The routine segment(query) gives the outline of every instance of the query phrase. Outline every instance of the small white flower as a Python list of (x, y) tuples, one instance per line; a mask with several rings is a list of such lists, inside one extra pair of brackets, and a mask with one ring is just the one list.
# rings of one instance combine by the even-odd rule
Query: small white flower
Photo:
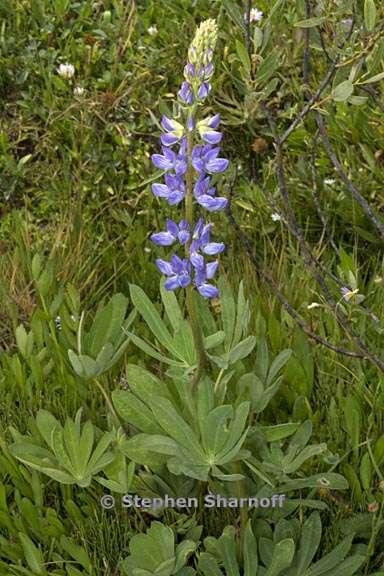
[(73, 77), (75, 72), (75, 69), (73, 65), (68, 63), (66, 64), (60, 64), (59, 68), (57, 70), (59, 75), (65, 79), (69, 79)]
[(348, 302), (351, 298), (359, 292), (359, 290), (358, 288), (354, 290), (350, 290), (346, 287), (342, 287), (341, 289), (342, 297), (344, 300)]
[(333, 185), (335, 183), (335, 179), (329, 178), (328, 178), (324, 180), (324, 184), (329, 185)]
[(344, 18), (346, 19), (342, 19), (340, 22), (344, 28), (348, 28), (347, 29), (351, 27), (353, 20), (352, 18)]
[(156, 26), (150, 26), (148, 29), (148, 33), (151, 35), (156, 35), (158, 32), (158, 30)]
[(307, 308), (308, 310), (319, 307), (322, 305), (316, 302), (313, 302), (307, 306)]
[[(256, 8), (252, 8), (250, 11), (250, 17), (249, 15), (250, 21), (251, 22), (258, 22), (261, 20), (263, 16), (263, 12), (259, 10)], [(244, 13), (244, 20), (247, 20), (247, 13)]]
[(273, 213), (271, 214), (271, 218), (275, 223), (275, 221), (279, 221), (281, 220), (281, 216), (277, 213)]
[(81, 86), (76, 86), (74, 89), (74, 95), (79, 97), (83, 96), (85, 91), (83, 87)]
[(151, 253), (151, 248), (147, 247), (144, 247), (144, 251), (147, 253)]

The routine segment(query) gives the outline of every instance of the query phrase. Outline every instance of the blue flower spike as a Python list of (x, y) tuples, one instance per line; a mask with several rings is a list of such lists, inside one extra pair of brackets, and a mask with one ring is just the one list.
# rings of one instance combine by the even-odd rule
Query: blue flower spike
[(157, 245), (164, 247), (176, 244), (181, 246), (184, 253), (182, 258), (174, 253), (170, 262), (160, 259), (156, 260), (157, 267), (166, 276), (165, 289), (170, 290), (194, 287), (203, 297), (211, 299), (219, 296), (219, 290), (211, 283), (220, 263), (216, 260), (207, 263), (206, 257), (216, 256), (226, 250), (223, 242), (211, 242), (210, 237), (213, 224), (205, 222), (204, 218), (200, 217), (194, 226), (193, 221), (193, 209), (205, 210), (209, 213), (223, 210), (229, 201), (225, 198), (217, 195), (215, 186), (211, 185), (211, 176), (225, 172), (229, 164), (228, 160), (219, 156), (221, 148), (217, 145), (221, 142), (223, 134), (217, 130), (220, 123), (220, 114), (199, 119), (199, 109), (212, 90), (211, 79), (214, 72), (213, 56), (217, 37), (217, 27), (214, 20), (208, 19), (200, 25), (188, 50), (188, 61), (183, 70), (184, 79), (178, 92), (178, 112), (175, 119), (162, 115), (161, 126), (164, 131), (161, 135), (162, 154), (152, 154), (152, 161), (155, 167), (164, 171), (164, 183), (153, 183), (152, 192), (156, 197), (165, 199), (171, 207), (185, 202), (184, 218), (178, 224), (168, 217), (165, 231), (152, 234), (149, 239)]

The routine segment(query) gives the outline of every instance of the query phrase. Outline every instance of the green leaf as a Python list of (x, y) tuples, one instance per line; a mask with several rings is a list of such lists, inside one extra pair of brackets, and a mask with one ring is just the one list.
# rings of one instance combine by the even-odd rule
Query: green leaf
[(235, 326), (236, 312), (235, 303), (231, 289), (228, 283), (221, 279), (220, 279), (219, 283), (221, 308), (221, 312), (223, 327), (225, 334), (225, 348), (228, 352), (231, 348), (233, 338), (233, 334)]
[(217, 407), (211, 411), (209, 413), (201, 422), (202, 443), (206, 452), (210, 452), (217, 455), (225, 443), (227, 438), (225, 431), (225, 425), (227, 421), (233, 414), (233, 407), (229, 405), (224, 405)]
[(373, 469), (370, 458), (369, 454), (365, 453), (362, 458), (360, 465), (360, 478), (363, 489), (369, 493), (372, 489), (372, 479)]
[(131, 300), (139, 312), (158, 341), (169, 351), (178, 356), (173, 345), (173, 340), (171, 335), (167, 329), (157, 310), (143, 290), (139, 287), (135, 285), (130, 285), (130, 290)]
[(244, 430), (249, 412), (250, 406), (250, 402), (247, 401), (240, 404), (235, 411), (235, 415), (230, 425), (227, 434), (227, 439), (221, 451), (217, 455), (218, 460), (225, 457), (228, 457), (228, 452), (233, 449), (235, 445), (240, 441), (238, 440), (243, 440), (242, 434)]
[(277, 69), (279, 67), (280, 63), (279, 55), (272, 51), (263, 61), (261, 65), (258, 67), (257, 72), (255, 76), (255, 83), (258, 85), (264, 85), (271, 77)]
[(197, 361), (196, 349), (194, 343), (192, 328), (187, 320), (182, 320), (177, 331), (173, 340), (173, 345), (176, 352), (177, 350), (178, 357), (184, 361), (186, 365), (191, 367), (195, 365)]
[(185, 367), (184, 362), (177, 361), (167, 357), (161, 354), (154, 348), (143, 340), (134, 334), (127, 331), (127, 335), (129, 335), (133, 343), (139, 348), (149, 355), (163, 362), (172, 366), (181, 367)]
[(174, 572), (176, 574), (180, 573), (178, 571), (185, 565), (189, 556), (195, 551), (197, 547), (197, 543), (191, 540), (185, 540), (179, 544), (176, 549), (176, 562)]
[(272, 562), (264, 576), (278, 576), (282, 575), (283, 571), (287, 569), (290, 565), (293, 559), (295, 551), (295, 544), (293, 539), (289, 538), (280, 541), (274, 546)]
[(154, 395), (161, 395), (159, 396), (169, 397), (169, 393), (166, 384), (151, 372), (150, 372), (142, 367), (134, 364), (126, 364), (126, 376), (130, 389), (144, 402), (149, 405), (150, 402)]
[(177, 412), (171, 402), (167, 399), (156, 395), (150, 402), (151, 409), (156, 419), (162, 428), (175, 440), (186, 449), (197, 465), (205, 461), (204, 453), (201, 448), (195, 434), (191, 428)]
[(92, 569), (92, 564), (88, 555), (85, 549), (81, 546), (76, 544), (73, 538), (70, 538), (64, 535), (62, 535), (60, 539), (60, 544), (65, 551), (84, 568), (90, 573)]
[(318, 512), (313, 512), (309, 518), (305, 521), (302, 529), (299, 547), (296, 560), (293, 567), (295, 574), (302, 574), (310, 565), (315, 555), (320, 543), (322, 530), (320, 516)]
[(168, 458), (178, 453), (178, 447), (175, 441), (163, 435), (148, 434), (142, 433), (144, 434), (137, 434), (122, 443), (121, 448), (122, 452), (133, 461), (139, 464), (148, 465), (154, 467), (163, 465)]
[(335, 87), (332, 91), (331, 95), (334, 101), (338, 102), (342, 102), (347, 100), (353, 93), (354, 87), (351, 81), (349, 80), (345, 80)]
[(258, 560), (257, 547), (257, 543), (253, 533), (252, 528), (251, 520), (248, 520), (245, 530), (244, 537), (243, 549), (244, 567), (244, 576), (257, 576)]
[(305, 576), (321, 576), (334, 568), (340, 564), (344, 559), (347, 555), (351, 547), (353, 539), (353, 535), (350, 535), (337, 545), (331, 552), (327, 554), (320, 560), (311, 566), (307, 572)]
[[(75, 474), (78, 474), (82, 476), (81, 468), (84, 461), (81, 457), (79, 452), (80, 444), (80, 434), (79, 436), (75, 423), (68, 417), (64, 425), (63, 437), (66, 449), (72, 463)], [(88, 457), (86, 461), (87, 463)]]
[(95, 358), (101, 350), (108, 342), (113, 344), (121, 332), (123, 323), (127, 309), (128, 301), (126, 297), (122, 294), (115, 294), (107, 304), (106, 306), (97, 313), (88, 336), (89, 346), (89, 353)]
[(292, 354), (292, 349), (286, 349), (281, 351), (273, 361), (271, 366), (269, 369), (266, 385), (269, 386), (271, 385), (275, 377), (288, 361)]
[(116, 390), (112, 392), (112, 401), (118, 413), (123, 419), (131, 424), (141, 431), (147, 433), (154, 434), (159, 432), (159, 427), (153, 422), (153, 415), (149, 408), (139, 399), (134, 396), (132, 392), (120, 390)]
[(292, 474), (302, 466), (305, 461), (311, 458), (316, 455), (319, 455), (323, 453), (327, 450), (327, 444), (325, 443), (316, 445), (310, 446), (305, 447), (298, 455), (297, 457), (292, 460), (286, 460), (286, 457), (283, 458), (282, 463), (283, 469), (285, 474)]
[(344, 477), (336, 473), (325, 473), (313, 475), (307, 478), (298, 478), (287, 481), (286, 483), (279, 487), (279, 492), (298, 490), (305, 488), (326, 488), (330, 490), (343, 490), (348, 489), (348, 483)]
[(240, 576), (236, 555), (235, 528), (232, 526), (228, 526), (224, 528), (223, 534), (219, 537), (218, 543), (226, 572), (227, 576)]
[(39, 431), (45, 441), (50, 448), (52, 448), (52, 432), (55, 427), (60, 426), (60, 424), (56, 418), (52, 414), (46, 410), (40, 409), (37, 414), (36, 419), (36, 424)]
[(376, 19), (377, 13), (375, 2), (374, 0), (365, 0), (364, 7), (364, 18), (366, 27), (368, 31), (372, 31), (374, 28), (376, 23)]
[(320, 17), (315, 17), (298, 21), (294, 25), (295, 27), (306, 28), (310, 28), (318, 26), (322, 24), (327, 20), (327, 16), (318, 16)]
[(177, 332), (183, 319), (183, 315), (179, 304), (176, 296), (173, 291), (166, 290), (164, 287), (164, 282), (162, 279), (160, 286), (160, 291), (162, 300), (165, 310), (174, 332)]
[(217, 347), (218, 345), (222, 344), (225, 338), (225, 332), (223, 331), (219, 331), (205, 338), (204, 339), (204, 346), (206, 350)]
[(20, 540), (23, 549), (24, 555), (29, 567), (35, 575), (42, 575), (47, 574), (43, 564), (43, 557), (41, 552), (27, 535), (21, 532), (18, 532), (18, 536)]
[(247, 51), (246, 48), (243, 43), (238, 40), (236, 40), (236, 50), (239, 58), (247, 74), (250, 74), (251, 68), (251, 62)]
[(70, 474), (76, 478), (76, 471), (71, 460), (68, 455), (65, 449), (64, 444), (63, 431), (61, 427), (56, 426), (52, 432), (52, 448), (57, 459), (60, 465), (67, 470)]
[(249, 336), (243, 340), (232, 349), (229, 354), (229, 363), (232, 364), (248, 356), (252, 351), (256, 344), (256, 340), (255, 336)]
[[(105, 453), (107, 449), (113, 440), (113, 435), (109, 432), (105, 432), (103, 436), (100, 439), (88, 463), (87, 470), (88, 474), (96, 473), (101, 469), (100, 467), (101, 465), (105, 466), (109, 463), (114, 459), (114, 455), (111, 453), (106, 455)], [(104, 457), (107, 456), (107, 458)]]
[(384, 79), (384, 72), (381, 72), (362, 82), (359, 82), (359, 85), (363, 85), (372, 83), (380, 81)]
[(268, 442), (275, 442), (283, 439), (295, 433), (300, 425), (300, 423), (286, 423), (284, 424), (280, 424), (269, 426), (262, 426), (260, 427), (262, 431), (265, 435)]
[(84, 477), (86, 471), (90, 456), (91, 456), (93, 447), (94, 439), (94, 429), (92, 423), (89, 421), (87, 421), (84, 426), (82, 431), (78, 448), (80, 463), (79, 469), (79, 473)]
[(219, 568), (216, 559), (210, 554), (206, 552), (202, 552), (199, 556), (198, 568), (204, 576), (223, 576), (222, 572)]
[(236, 4), (231, 0), (223, 0), (223, 4), (233, 22), (238, 26), (244, 31), (245, 31), (245, 27), (242, 13), (240, 9), (237, 4)]

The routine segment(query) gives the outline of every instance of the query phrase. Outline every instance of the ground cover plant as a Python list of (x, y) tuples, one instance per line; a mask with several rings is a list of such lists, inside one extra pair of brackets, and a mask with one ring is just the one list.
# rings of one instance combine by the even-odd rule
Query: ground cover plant
[(384, 574), (384, 467), (383, 388), (384, 234), (383, 153), (384, 9), (377, 0), (258, 0), (89, 1), (1, 1), (0, 92), (2, 98), (0, 149), (0, 574), (215, 576), (379, 576)]

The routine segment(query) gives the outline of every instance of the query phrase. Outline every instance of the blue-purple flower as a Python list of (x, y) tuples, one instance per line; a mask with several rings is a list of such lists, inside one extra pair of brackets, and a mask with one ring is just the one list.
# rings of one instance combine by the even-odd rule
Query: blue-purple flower
[(165, 184), (156, 183), (152, 184), (152, 191), (155, 196), (165, 198), (168, 202), (169, 205), (175, 205), (182, 201), (185, 195), (186, 189), (184, 180), (181, 176), (169, 174), (165, 174), (164, 178), (165, 180)]
[(194, 100), (194, 95), (191, 84), (187, 81), (184, 81), (178, 93), (178, 95), (179, 99), (183, 101), (185, 104), (189, 105), (193, 104)]
[[(225, 245), (221, 242), (211, 242), (210, 236), (213, 225), (200, 218), (195, 226), (192, 221), (193, 213), (193, 196), (196, 203), (209, 212), (221, 211), (228, 203), (228, 199), (216, 195), (216, 188), (211, 183), (211, 175), (225, 172), (229, 163), (227, 159), (219, 157), (222, 133), (217, 130), (220, 122), (219, 114), (199, 120), (197, 108), (212, 90), (210, 80), (214, 72), (213, 51), (217, 37), (217, 27), (214, 20), (207, 20), (200, 25), (188, 51), (188, 61), (184, 69), (184, 80), (178, 93), (179, 109), (178, 121), (163, 115), (161, 124), (164, 131), (161, 136), (162, 154), (152, 154), (152, 162), (156, 167), (166, 172), (163, 183), (156, 183), (151, 186), (155, 196), (166, 199), (169, 205), (179, 204), (185, 197), (186, 203), (186, 218), (178, 223), (168, 217), (165, 231), (152, 234), (150, 238), (157, 246), (168, 246), (178, 243), (184, 247), (184, 258), (173, 255), (170, 262), (160, 259), (156, 259), (157, 266), (166, 277), (165, 288), (169, 290), (188, 287), (192, 283), (203, 297), (212, 298), (220, 295), (218, 290), (211, 282), (218, 268), (218, 261), (206, 262), (204, 257), (218, 255), (224, 251)], [(180, 145), (177, 151), (172, 147), (176, 144)]]
[(164, 147), (170, 146), (180, 141), (180, 140), (184, 134), (184, 129), (183, 125), (172, 119), (169, 119), (167, 116), (163, 115), (161, 124), (166, 131), (166, 133), (161, 135), (161, 141)]
[(153, 154), (151, 158), (153, 163), (156, 167), (166, 171), (173, 170), (175, 171), (176, 175), (180, 175), (185, 174), (187, 169), (186, 146), (186, 139), (187, 138), (183, 137), (179, 149), (178, 154), (166, 146), (162, 147), (163, 154)]
[(201, 295), (207, 298), (214, 298), (219, 296), (219, 289), (213, 285), (208, 283), (207, 280), (213, 279), (218, 267), (218, 261), (206, 263), (203, 256), (195, 252), (191, 254), (190, 259), (195, 271), (194, 284)]
[(201, 146), (195, 146), (192, 153), (192, 164), (197, 172), (216, 173), (224, 172), (228, 168), (229, 161), (226, 159), (217, 157), (220, 151), (220, 147), (213, 147), (209, 144)]
[(167, 231), (158, 233), (152, 234), (150, 238), (155, 244), (163, 246), (168, 246), (173, 244), (173, 243), (178, 240), (182, 246), (188, 241), (190, 237), (190, 233), (189, 231), (190, 227), (188, 221), (182, 219), (178, 226), (172, 219), (167, 219)]
[(174, 290), (178, 288), (186, 288), (191, 282), (191, 263), (186, 259), (180, 259), (177, 255), (173, 255), (170, 263), (161, 259), (156, 259), (156, 264), (161, 272), (168, 277), (164, 285), (165, 289), (170, 290)]
[(219, 125), (220, 119), (220, 114), (216, 115), (205, 119), (198, 122), (196, 126), (202, 139), (209, 144), (216, 144), (220, 142), (222, 138), (222, 134), (214, 129)]
[(217, 197), (215, 187), (210, 187), (210, 176), (200, 176), (195, 185), (194, 190), (194, 195), (198, 204), (199, 204), (207, 210), (211, 212), (221, 210), (225, 208), (228, 202), (228, 200), (224, 197)]
[(210, 242), (210, 233), (213, 226), (212, 224), (205, 224), (203, 218), (200, 218), (194, 229), (190, 249), (191, 254), (196, 252), (200, 250), (204, 253), (208, 255), (215, 255), (224, 251), (225, 247), (224, 243)]

